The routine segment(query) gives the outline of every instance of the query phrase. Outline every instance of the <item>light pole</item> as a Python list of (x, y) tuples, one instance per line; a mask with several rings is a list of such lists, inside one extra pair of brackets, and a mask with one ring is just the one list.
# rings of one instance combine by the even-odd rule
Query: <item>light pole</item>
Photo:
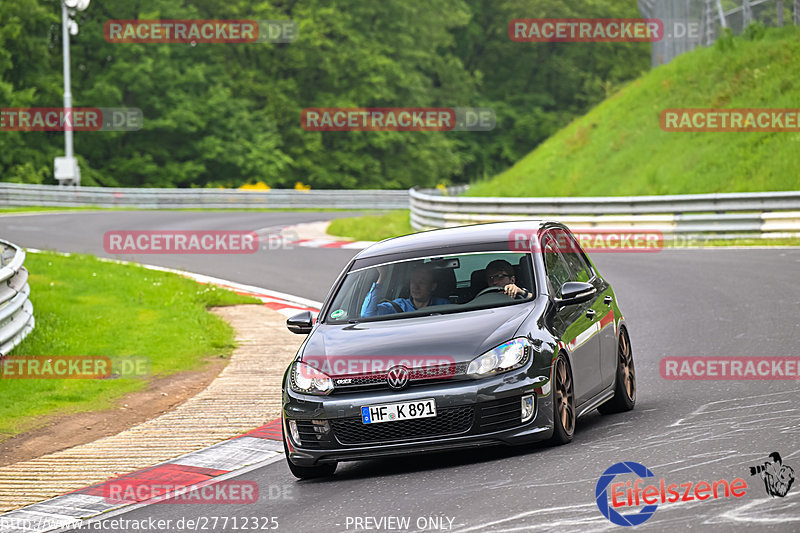
[[(88, 6), (91, 0), (62, 0), (62, 6), (63, 73), (64, 77), (64, 115), (70, 114), (72, 105), (70, 66), (70, 34), (77, 35), (78, 31), (77, 23), (70, 16), (76, 11), (84, 11)], [(56, 180), (63, 185), (80, 185), (80, 171), (77, 161), (74, 156), (73, 145), (73, 131), (67, 125), (69, 121), (65, 121), (65, 157), (56, 157), (54, 163), (54, 172)]]

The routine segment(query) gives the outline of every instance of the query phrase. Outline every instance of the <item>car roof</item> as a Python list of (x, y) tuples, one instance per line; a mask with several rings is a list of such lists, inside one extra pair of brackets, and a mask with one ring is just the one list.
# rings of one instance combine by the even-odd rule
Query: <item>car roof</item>
[(357, 255), (355, 259), (360, 259), (392, 254), (412, 253), (418, 251), (428, 251), (434, 249), (455, 247), (462, 248), (493, 243), (502, 243), (507, 244), (512, 236), (512, 232), (519, 232), (531, 234), (537, 233), (543, 226), (556, 225), (563, 227), (561, 223), (551, 220), (528, 219), (526, 220), (502, 222), (472, 225), (426, 231), (385, 240), (368, 247)]

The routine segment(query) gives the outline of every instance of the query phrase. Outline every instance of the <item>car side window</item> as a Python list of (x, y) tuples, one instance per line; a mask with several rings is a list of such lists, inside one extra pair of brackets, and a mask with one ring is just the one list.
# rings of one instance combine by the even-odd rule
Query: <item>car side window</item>
[(550, 287), (550, 292), (556, 297), (561, 298), (561, 288), (564, 283), (570, 280), (570, 270), (555, 241), (550, 235), (544, 235), (542, 242), (542, 249), (547, 276)]
[(580, 250), (572, 235), (566, 235), (570, 242), (563, 256), (569, 268), (571, 274), (570, 281), (587, 282), (594, 276), (591, 268), (579, 250)]

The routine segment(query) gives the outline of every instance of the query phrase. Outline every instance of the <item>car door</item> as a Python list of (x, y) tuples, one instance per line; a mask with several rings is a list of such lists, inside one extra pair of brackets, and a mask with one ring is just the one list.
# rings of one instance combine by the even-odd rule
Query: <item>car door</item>
[[(562, 307), (556, 312), (556, 319), (561, 335), (561, 340), (570, 352), (573, 378), (573, 388), (577, 406), (586, 401), (601, 390), (599, 342), (593, 316), (591, 311), (594, 300), (588, 302)], [(558, 239), (549, 232), (542, 237), (542, 250), (550, 293), (556, 298), (561, 298), (561, 286), (568, 281), (581, 281), (578, 274), (572, 272), (559, 243), (564, 241)]]
[(614, 293), (609, 283), (597, 275), (594, 284), (597, 288), (597, 299), (594, 307), (597, 313), (599, 330), (600, 348), (600, 369), (604, 388), (610, 387), (614, 382), (616, 375), (618, 357), (614, 310)]
[(592, 395), (611, 385), (615, 377), (616, 365), (616, 344), (614, 328), (614, 317), (612, 309), (613, 295), (610, 285), (595, 272), (573, 235), (569, 234), (565, 236), (570, 244), (562, 250), (571, 274), (571, 281), (578, 281), (590, 283), (595, 287), (597, 291), (592, 301), (588, 302), (585, 318), (589, 318), (594, 332), (595, 343), (598, 350), (598, 362), (599, 372), (591, 384)]

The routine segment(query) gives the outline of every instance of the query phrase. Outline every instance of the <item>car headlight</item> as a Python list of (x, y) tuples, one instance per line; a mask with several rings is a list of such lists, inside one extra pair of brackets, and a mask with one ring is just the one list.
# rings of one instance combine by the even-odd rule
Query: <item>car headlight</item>
[(493, 349), (477, 357), (470, 362), (467, 370), (467, 374), (480, 377), (505, 372), (520, 367), (525, 364), (530, 356), (532, 345), (526, 338), (517, 338), (500, 345)]
[(312, 366), (302, 362), (295, 362), (292, 369), (291, 376), (291, 388), (296, 392), (311, 394), (327, 394), (334, 389), (333, 381), (329, 376)]

